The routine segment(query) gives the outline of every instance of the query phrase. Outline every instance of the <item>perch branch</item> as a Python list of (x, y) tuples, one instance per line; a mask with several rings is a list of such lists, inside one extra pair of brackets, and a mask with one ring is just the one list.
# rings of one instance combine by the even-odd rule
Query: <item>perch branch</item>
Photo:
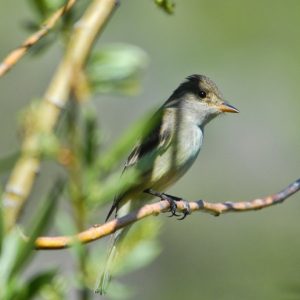
[(24, 41), (21, 45), (6, 56), (2, 63), (0, 63), (0, 77), (6, 73), (25, 55), (28, 50), (47, 34), (55, 25), (59, 19), (71, 9), (74, 4), (75, 4), (76, 0), (68, 0), (66, 4), (62, 7), (55, 11), (41, 26), (39, 30), (34, 33)]
[(80, 20), (75, 25), (72, 33), (64, 56), (39, 106), (36, 110), (38, 117), (36, 121), (36, 128), (31, 129), (32, 132), (26, 136), (22, 144), (21, 155), (17, 162), (7, 183), (3, 197), (4, 212), (6, 229), (10, 229), (15, 224), (20, 213), (30, 193), (40, 166), (39, 143), (39, 138), (41, 133), (51, 133), (55, 126), (62, 110), (67, 103), (72, 86), (76, 84), (77, 76), (80, 72), (86, 60), (92, 46), (99, 32), (101, 32), (104, 26), (116, 7), (116, 0), (94, 0), (88, 7)]
[[(151, 215), (157, 215), (168, 210), (170, 206), (169, 201), (166, 200), (155, 203), (146, 205), (138, 210), (123, 217), (112, 220), (102, 225), (96, 225), (74, 236), (41, 237), (38, 238), (35, 243), (37, 249), (62, 249), (71, 246), (74, 241), (78, 241), (82, 243), (88, 243), (104, 237), (113, 233), (117, 230)], [(243, 202), (234, 202), (212, 203), (201, 200), (193, 202), (189, 202), (190, 206), (192, 212), (196, 211), (200, 211), (212, 214), (218, 216), (223, 213), (230, 212), (242, 212), (256, 210), (268, 207), (282, 202), (295, 193), (300, 190), (300, 178), (278, 193), (262, 198), (255, 199), (251, 201)], [(177, 204), (177, 208), (181, 211), (185, 209), (185, 205), (183, 201), (179, 201)]]

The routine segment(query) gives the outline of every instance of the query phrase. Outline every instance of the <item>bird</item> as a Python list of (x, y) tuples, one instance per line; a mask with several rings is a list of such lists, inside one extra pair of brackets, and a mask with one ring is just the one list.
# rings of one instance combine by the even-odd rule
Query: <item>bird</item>
[[(170, 204), (172, 215), (176, 215), (176, 205), (175, 201), (179, 199), (161, 192), (172, 185), (187, 172), (196, 159), (203, 144), (204, 128), (214, 118), (225, 113), (236, 113), (240, 111), (226, 101), (215, 83), (205, 75), (194, 74), (189, 76), (175, 89), (171, 95), (157, 111), (153, 116), (157, 121), (149, 133), (139, 139), (125, 163), (123, 173), (135, 167), (141, 175), (139, 180), (127, 190), (120, 193), (116, 196), (106, 219), (107, 222), (115, 210), (115, 217), (121, 217), (136, 209), (151, 200), (154, 195), (161, 194)], [(129, 230), (130, 226), (119, 230), (113, 235), (112, 242), (101, 278), (96, 293), (105, 294), (109, 284), (113, 270), (113, 266), (122, 244)], [(189, 214), (189, 206), (187, 205), (183, 218)]]

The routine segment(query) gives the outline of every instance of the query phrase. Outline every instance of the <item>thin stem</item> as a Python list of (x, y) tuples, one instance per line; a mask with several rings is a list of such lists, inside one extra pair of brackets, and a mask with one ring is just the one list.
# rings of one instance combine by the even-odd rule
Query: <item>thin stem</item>
[[(170, 203), (166, 200), (152, 204), (148, 204), (137, 210), (123, 217), (112, 220), (102, 225), (96, 225), (74, 236), (43, 237), (39, 237), (36, 241), (36, 249), (62, 249), (71, 246), (74, 241), (78, 241), (82, 243), (88, 243), (104, 237), (113, 233), (119, 229), (125, 227), (146, 217), (153, 215), (157, 215), (168, 210), (170, 207)], [(260, 198), (245, 202), (234, 202), (212, 203), (201, 200), (193, 202), (189, 202), (191, 212), (200, 211), (212, 214), (218, 216), (227, 212), (241, 212), (257, 210), (271, 206), (280, 203), (300, 190), (300, 179), (298, 179), (283, 190), (277, 193), (264, 198)], [(177, 201), (177, 209), (182, 211), (186, 208), (185, 201)]]
[(0, 65), (0, 77), (6, 74), (23, 56), (27, 53), (29, 49), (42, 39), (55, 25), (60, 18), (64, 15), (72, 8), (76, 1), (77, 0), (68, 0), (66, 4), (53, 13), (41, 26), (39, 30), (26, 39), (20, 46), (8, 54), (5, 58)]
[(32, 189), (38, 171), (40, 167), (39, 142), (39, 137), (41, 133), (51, 133), (55, 126), (62, 110), (67, 103), (72, 86), (76, 84), (77, 78), (76, 77), (80, 72), (87, 58), (93, 44), (99, 32), (101, 32), (116, 6), (115, 0), (94, 0), (89, 6), (82, 17), (75, 26), (69, 41), (65, 55), (56, 72), (42, 101), (37, 109), (38, 120), (36, 120), (37, 128), (33, 133), (27, 136), (23, 142), (21, 155), (17, 162), (7, 183), (3, 197), (4, 201), (3, 203), (5, 211), (5, 224), (7, 229), (11, 228), (16, 222), (19, 215)]

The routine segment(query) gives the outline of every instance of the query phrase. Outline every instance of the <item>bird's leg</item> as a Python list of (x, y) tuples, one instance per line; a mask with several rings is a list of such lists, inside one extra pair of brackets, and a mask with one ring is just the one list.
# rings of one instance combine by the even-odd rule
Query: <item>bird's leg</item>
[(171, 214), (169, 217), (176, 216), (181, 216), (176, 213), (177, 205), (175, 201), (177, 201), (181, 200), (180, 198), (171, 196), (164, 193), (158, 192), (152, 189), (146, 189), (144, 192), (157, 197), (161, 199), (161, 201), (166, 200), (169, 202), (170, 206), (170, 210)]
[(176, 216), (181, 216), (176, 213), (177, 207), (176, 201), (183, 201), (184, 205), (183, 216), (177, 220), (182, 220), (186, 218), (187, 215), (191, 214), (191, 210), (190, 207), (189, 202), (179, 197), (178, 197), (164, 193), (158, 192), (152, 189), (148, 189), (144, 191), (144, 192), (160, 198), (162, 200), (166, 200), (169, 202), (170, 206), (170, 210), (171, 214), (169, 217)]
[(171, 198), (175, 201), (182, 201), (184, 205), (184, 207), (183, 212), (182, 210), (183, 215), (180, 219), (179, 217), (178, 220), (182, 220), (186, 218), (187, 216), (191, 214), (191, 209), (188, 201), (185, 200), (181, 198), (167, 194), (164, 193), (164, 195)]

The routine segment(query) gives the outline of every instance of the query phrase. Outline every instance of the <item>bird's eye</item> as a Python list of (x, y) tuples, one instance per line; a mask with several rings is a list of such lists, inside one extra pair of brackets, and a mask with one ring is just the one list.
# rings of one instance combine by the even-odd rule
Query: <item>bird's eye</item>
[(200, 98), (203, 98), (201, 99), (206, 98), (206, 92), (201, 90), (200, 90), (199, 94)]

